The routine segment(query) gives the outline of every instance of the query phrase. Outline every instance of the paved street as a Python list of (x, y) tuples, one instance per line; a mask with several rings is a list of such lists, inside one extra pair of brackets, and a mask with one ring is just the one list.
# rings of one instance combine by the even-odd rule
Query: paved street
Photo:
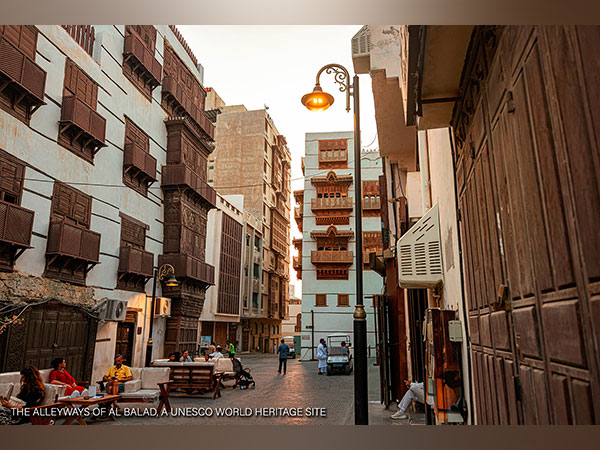
[[(323, 425), (331, 424), (342, 425), (350, 425), (354, 424), (353, 401), (353, 375), (323, 376), (317, 375), (317, 362), (301, 362), (297, 359), (288, 359), (288, 370), (285, 376), (277, 374), (277, 357), (272, 355), (241, 355), (244, 367), (250, 367), (256, 383), (256, 389), (236, 390), (231, 389), (232, 381), (225, 382), (227, 389), (221, 389), (222, 397), (212, 400), (208, 395), (195, 397), (174, 393), (171, 397), (171, 408), (212, 408), (213, 417), (175, 417), (171, 416), (155, 417), (120, 417), (114, 422), (102, 422), (109, 425), (160, 424), (170, 425), (195, 424), (201, 423), (212, 424), (252, 424)], [(370, 424), (399, 424), (389, 418), (396, 409), (394, 405), (389, 412), (379, 402), (379, 386), (378, 370), (370, 359), (369, 364), (370, 404)], [(257, 408), (304, 408), (303, 417), (282, 416), (278, 417), (261, 417), (256, 415)], [(251, 408), (253, 414), (248, 417), (217, 417), (217, 408), (240, 408), (243, 414), (245, 408)], [(326, 417), (307, 417), (306, 408), (326, 408)]]

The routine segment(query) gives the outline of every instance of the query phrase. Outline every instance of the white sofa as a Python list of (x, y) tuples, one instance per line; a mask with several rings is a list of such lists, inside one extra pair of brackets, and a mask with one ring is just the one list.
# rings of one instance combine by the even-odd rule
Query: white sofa
[[(67, 386), (61, 385), (54, 385), (49, 383), (49, 375), (52, 369), (44, 369), (39, 371), (45, 386), (45, 395), (40, 405), (44, 405), (54, 403), (56, 399), (61, 400), (66, 398), (64, 394)], [(20, 372), (6, 372), (4, 373), (0, 373), (0, 396), (8, 397), (15, 396), (19, 393), (21, 384), (21, 377)]]
[(124, 383), (124, 392), (120, 394), (122, 398), (119, 403), (138, 402), (155, 402), (159, 400), (160, 391), (158, 383), (169, 381), (170, 368), (162, 367), (153, 367), (147, 368), (131, 367), (132, 380)]

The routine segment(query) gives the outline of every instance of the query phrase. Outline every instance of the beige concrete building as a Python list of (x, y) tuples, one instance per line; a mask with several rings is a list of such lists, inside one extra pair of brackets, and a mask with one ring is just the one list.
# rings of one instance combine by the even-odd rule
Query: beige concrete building
[(258, 232), (254, 238), (255, 247), (262, 250), (262, 255), (253, 259), (253, 276), (251, 301), (243, 302), (241, 315), (242, 339), (238, 344), (243, 351), (273, 352), (281, 333), (281, 321), (288, 317), (290, 209), (290, 169), (291, 155), (284, 136), (280, 134), (266, 109), (249, 111), (242, 105), (225, 106), (214, 90), (210, 89), (207, 109), (212, 110), (216, 126), (216, 149), (209, 160), (208, 169), (208, 183), (225, 195), (244, 194), (244, 209), (258, 220)]

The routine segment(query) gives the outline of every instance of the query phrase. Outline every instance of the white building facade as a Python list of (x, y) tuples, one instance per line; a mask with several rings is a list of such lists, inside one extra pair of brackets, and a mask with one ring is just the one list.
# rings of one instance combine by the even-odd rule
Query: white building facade
[[(204, 120), (203, 87), (197, 61), (176, 28), (169, 26), (39, 26), (0, 26), (0, 78), (8, 83), (0, 98), (0, 163), (2, 170), (1, 207), (24, 216), (23, 231), (31, 230), (25, 238), (6, 232), (11, 221), (3, 222), (0, 244), (2, 264), (0, 295), (0, 309), (22, 315), (24, 326), (13, 325), (0, 339), (0, 371), (19, 370), (25, 363), (47, 368), (52, 357), (67, 357), (71, 373), (79, 379), (97, 380), (113, 362), (114, 353), (123, 353), (129, 366), (143, 366), (151, 316), (152, 275), (166, 253), (173, 258), (192, 258), (207, 274), (192, 273), (175, 263), (175, 275), (181, 282), (178, 292), (165, 293), (158, 284), (157, 294), (182, 300), (171, 308), (171, 318), (155, 319), (153, 357), (162, 357), (167, 339), (174, 348), (181, 339), (182, 321), (199, 316), (204, 288), (212, 283), (215, 270), (204, 262), (203, 220), (175, 225), (166, 233), (166, 222), (175, 223), (166, 212), (166, 196), (177, 190), (182, 205), (193, 200), (201, 218), (213, 206), (215, 191), (205, 185), (206, 157), (210, 153), (213, 130)], [(181, 91), (178, 73), (185, 71), (197, 97)], [(188, 253), (180, 227), (186, 227), (198, 237)], [(179, 185), (175, 175), (165, 179), (168, 169), (185, 171), (189, 185)], [(175, 140), (184, 134), (194, 136), (186, 149), (175, 150)], [(165, 248), (166, 234), (182, 245), (178, 250)], [(107, 299), (116, 313), (106, 314)], [(31, 332), (39, 329), (40, 340)], [(193, 161), (187, 157), (192, 151), (196, 157)], [(21, 71), (10, 71), (18, 64)]]
[(379, 154), (375, 151), (362, 151), (363, 239), (363, 249), (356, 249), (355, 222), (355, 204), (356, 186), (354, 182), (353, 132), (330, 132), (326, 133), (307, 133), (305, 143), (305, 183), (303, 196), (295, 196), (303, 199), (302, 214), (301, 273), (303, 289), (302, 296), (302, 344), (301, 359), (306, 360), (313, 358), (320, 339), (334, 333), (347, 333), (353, 342), (353, 314), (356, 303), (356, 251), (363, 252), (363, 282), (364, 303), (367, 314), (367, 342), (369, 353), (375, 357), (375, 335), (372, 296), (382, 292), (383, 282), (381, 276), (368, 268), (368, 254), (372, 251), (379, 253), (382, 248), (378, 185), (381, 168)]

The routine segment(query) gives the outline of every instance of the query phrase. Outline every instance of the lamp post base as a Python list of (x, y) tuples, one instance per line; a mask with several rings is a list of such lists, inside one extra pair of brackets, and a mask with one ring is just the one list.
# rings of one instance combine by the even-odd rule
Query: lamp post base
[(363, 305), (357, 305), (354, 315), (353, 327), (355, 344), (354, 357), (354, 401), (355, 425), (368, 425), (368, 380), (367, 373), (368, 369), (367, 360), (367, 329), (366, 316)]

